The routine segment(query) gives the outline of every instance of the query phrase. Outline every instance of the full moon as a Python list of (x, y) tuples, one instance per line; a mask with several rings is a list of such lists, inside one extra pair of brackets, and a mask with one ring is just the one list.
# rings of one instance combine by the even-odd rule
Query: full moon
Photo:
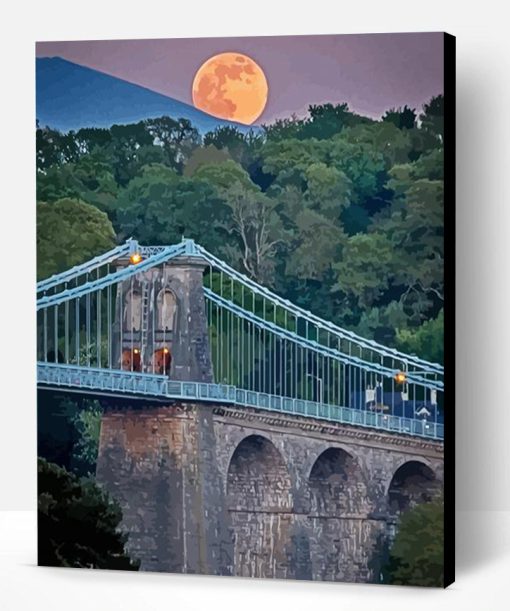
[(260, 66), (251, 58), (241, 53), (227, 52), (213, 56), (203, 63), (195, 75), (192, 88), (193, 104), (199, 109), (219, 118), (236, 121), (248, 125), (252, 124), (262, 113), (267, 102), (268, 90), (268, 84), (264, 73)]

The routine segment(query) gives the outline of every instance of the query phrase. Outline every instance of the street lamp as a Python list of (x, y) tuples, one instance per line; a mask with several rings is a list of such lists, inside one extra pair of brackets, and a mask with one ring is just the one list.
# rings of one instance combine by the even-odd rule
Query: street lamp
[(313, 379), (317, 380), (319, 403), (322, 405), (324, 403), (323, 390), (323, 379), (313, 374), (307, 373), (307, 377), (313, 378)]
[(407, 378), (406, 373), (402, 371), (400, 371), (395, 374), (395, 380), (397, 384), (403, 384), (406, 382)]

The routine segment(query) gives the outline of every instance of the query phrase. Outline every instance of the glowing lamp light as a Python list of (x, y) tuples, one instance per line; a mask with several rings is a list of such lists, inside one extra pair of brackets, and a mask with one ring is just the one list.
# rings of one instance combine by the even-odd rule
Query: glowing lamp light
[(403, 372), (397, 372), (397, 374), (395, 376), (395, 381), (399, 384), (404, 384), (406, 381), (406, 374)]
[(134, 355), (135, 354), (139, 354), (140, 352), (140, 350), (136, 348), (133, 350)]
[(164, 355), (165, 354), (168, 354), (169, 353), (169, 349), (165, 347), (163, 350)]
[(135, 251), (132, 255), (131, 253), (130, 260), (131, 264), (135, 265), (141, 262), (142, 261), (142, 257), (140, 253), (136, 252)]

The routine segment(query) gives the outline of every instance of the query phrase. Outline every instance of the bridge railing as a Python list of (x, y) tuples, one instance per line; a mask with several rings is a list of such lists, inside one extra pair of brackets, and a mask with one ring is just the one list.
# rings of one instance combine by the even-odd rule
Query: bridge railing
[(301, 416), (329, 422), (370, 428), (389, 432), (423, 437), (438, 440), (444, 439), (444, 425), (417, 419), (386, 415), (347, 407), (302, 400), (259, 392), (243, 390), (230, 385), (169, 380), (166, 376), (132, 372), (46, 363), (38, 363), (37, 368), (38, 384), (40, 388), (65, 388), (98, 394), (113, 395), (119, 394), (150, 397), (175, 400), (193, 400), (221, 405), (235, 405), (255, 408), (295, 416)]

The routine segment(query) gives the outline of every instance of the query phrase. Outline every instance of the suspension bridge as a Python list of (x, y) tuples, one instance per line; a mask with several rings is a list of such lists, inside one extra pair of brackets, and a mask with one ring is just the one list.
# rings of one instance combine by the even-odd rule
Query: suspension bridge
[(442, 366), (369, 340), (324, 320), (281, 297), (231, 267), (190, 239), (171, 246), (141, 246), (132, 238), (116, 248), (37, 284), (37, 387), (92, 394), (199, 402), (252, 408), (437, 440), (444, 439), (443, 410), (444, 371)]

